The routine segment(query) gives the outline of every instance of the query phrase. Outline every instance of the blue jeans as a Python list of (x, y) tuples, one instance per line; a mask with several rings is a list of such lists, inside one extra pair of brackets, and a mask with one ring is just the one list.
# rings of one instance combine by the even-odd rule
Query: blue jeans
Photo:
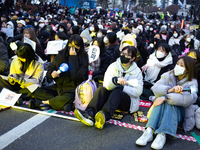
[(181, 123), (182, 123), (184, 118), (184, 111), (183, 107), (179, 106), (170, 105), (166, 102), (164, 102), (164, 103), (158, 106), (154, 107), (152, 111), (148, 121), (146, 127), (151, 127), (156, 132), (154, 132), (155, 134), (159, 133), (163, 133), (168, 134), (172, 136), (177, 137), (176, 134), (177, 128), (180, 122)]

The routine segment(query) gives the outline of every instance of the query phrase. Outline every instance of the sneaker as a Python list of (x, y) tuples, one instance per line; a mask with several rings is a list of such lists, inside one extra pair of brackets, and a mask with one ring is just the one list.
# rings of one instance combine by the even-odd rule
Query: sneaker
[(154, 132), (145, 130), (141, 137), (137, 139), (136, 144), (142, 146), (146, 146), (147, 142), (149, 142), (153, 140), (153, 133)]
[(151, 145), (151, 148), (156, 149), (162, 149), (166, 141), (166, 135), (164, 133), (161, 133), (157, 134), (157, 135), (155, 139)]
[(88, 126), (94, 126), (94, 117), (93, 119), (92, 115), (90, 115), (87, 111), (83, 111), (79, 109), (76, 108), (74, 111), (74, 113), (75, 117), (79, 119), (81, 122)]
[(40, 108), (40, 104), (42, 104), (42, 101), (36, 99), (33, 99), (29, 100), (29, 102), (28, 107), (32, 109), (36, 108)]
[(99, 129), (103, 129), (103, 127), (106, 121), (106, 119), (105, 115), (103, 111), (99, 111), (95, 116), (95, 127)]

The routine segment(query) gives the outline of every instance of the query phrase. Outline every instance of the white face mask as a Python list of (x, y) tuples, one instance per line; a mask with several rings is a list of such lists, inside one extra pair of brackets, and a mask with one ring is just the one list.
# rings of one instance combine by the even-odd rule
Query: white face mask
[(107, 30), (107, 33), (112, 32), (111, 30)]
[(153, 31), (153, 28), (150, 28), (150, 31)]
[(146, 26), (145, 29), (146, 31), (149, 30), (149, 26)]
[(159, 51), (156, 51), (156, 54), (157, 58), (162, 58), (166, 55), (165, 54)]
[(178, 37), (178, 34), (176, 33), (172, 35), (176, 38)]
[(174, 25), (171, 25), (171, 28), (174, 28)]
[(90, 31), (94, 31), (94, 27), (92, 25), (89, 29)]
[(186, 39), (188, 43), (189, 42), (191, 41), (191, 38), (190, 37)]
[(102, 37), (102, 33), (97, 33), (97, 37)]
[(152, 43), (149, 45), (152, 49), (154, 46), (154, 44)]
[(63, 32), (64, 30), (65, 29), (59, 28), (59, 32)]
[(107, 37), (105, 36), (103, 40), (106, 45), (108, 42), (109, 42)]
[(12, 26), (11, 25), (7, 25), (7, 28), (12, 29)]
[(190, 38), (193, 39), (194, 37), (194, 35), (191, 35)]
[(39, 26), (41, 28), (42, 28), (46, 25), (44, 23), (40, 23)]
[(183, 75), (185, 70), (185, 68), (178, 65), (176, 65), (174, 69), (174, 72), (175, 76)]

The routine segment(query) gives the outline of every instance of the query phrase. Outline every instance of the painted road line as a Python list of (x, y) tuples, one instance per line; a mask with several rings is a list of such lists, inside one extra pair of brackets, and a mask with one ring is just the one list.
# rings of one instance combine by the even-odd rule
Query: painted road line
[[(107, 123), (115, 125), (124, 127), (133, 129), (142, 131), (146, 128), (144, 127), (135, 125), (126, 123), (125, 122), (121, 122), (117, 120), (110, 119), (110, 120), (105, 123)], [(198, 142), (197, 141), (194, 137), (185, 135), (177, 134), (177, 137), (180, 139), (194, 142)], [(143, 107), (151, 107), (152, 103), (153, 102), (151, 102), (140, 100), (140, 105)], [(75, 114), (71, 111), (72, 112), (58, 111), (57, 112), (65, 114), (73, 115)], [(27, 105), (28, 104), (27, 102), (23, 103)], [(58, 115), (59, 117), (62, 115)]]
[[(145, 130), (145, 127), (135, 125), (119, 121), (110, 119), (110, 120), (105, 123), (107, 123), (115, 125), (124, 127), (133, 129), (143, 131)], [(198, 142), (197, 141), (194, 137), (185, 135), (177, 134), (177, 137), (180, 139), (194, 142)]]
[[(37, 126), (46, 120), (52, 116), (50, 116), (44, 115), (38, 114), (34, 116), (21, 124), (4, 134), (0, 136), (0, 149), (3, 149), (16, 140), (31, 130), (35, 127)], [(54, 113), (56, 112), (52, 112), (50, 113)]]
[[(12, 106), (12, 108), (22, 110), (36, 113), (50, 116), (57, 117), (61, 118), (75, 121), (79, 121), (77, 118), (73, 117), (60, 115), (53, 113), (51, 113), (43, 111), (33, 109), (27, 108), (16, 106)], [(52, 109), (53, 111), (58, 112), (56, 111)]]

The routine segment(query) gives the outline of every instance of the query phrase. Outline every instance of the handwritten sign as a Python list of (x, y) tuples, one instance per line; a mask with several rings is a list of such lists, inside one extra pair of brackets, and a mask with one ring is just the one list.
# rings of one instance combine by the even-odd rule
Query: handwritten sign
[(93, 45), (92, 47), (91, 45), (88, 51), (89, 61), (89, 63), (91, 63), (97, 60), (99, 56), (100, 52), (100, 50), (98, 46)]
[(7, 106), (13, 106), (19, 98), (21, 95), (22, 94), (18, 94), (9, 90), (5, 88), (3, 88), (0, 94), (0, 105)]
[(57, 40), (55, 41), (49, 41), (47, 44), (47, 53), (45, 54), (58, 54), (59, 51), (63, 49), (66, 45), (68, 41), (69, 40), (62, 41), (64, 40)]
[(32, 46), (33, 50), (36, 51), (36, 42), (33, 41), (25, 37), (24, 38), (24, 43), (26, 43)]
[(5, 33), (7, 37), (14, 37), (14, 30), (9, 28), (1, 28), (1, 31)]

